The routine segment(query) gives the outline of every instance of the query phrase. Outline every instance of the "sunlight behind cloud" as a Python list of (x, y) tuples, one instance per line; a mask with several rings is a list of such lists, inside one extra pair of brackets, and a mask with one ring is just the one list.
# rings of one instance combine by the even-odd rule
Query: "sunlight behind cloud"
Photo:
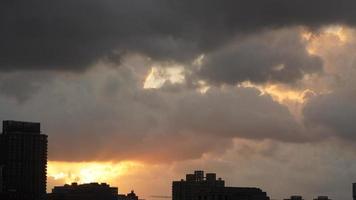
[(303, 30), (301, 34), (302, 38), (308, 43), (307, 48), (308, 53), (311, 55), (318, 55), (318, 51), (319, 49), (320, 43), (332, 43), (340, 45), (343, 45), (349, 41), (350, 33), (349, 28), (339, 25), (335, 25), (331, 26), (328, 26), (322, 29), (318, 33), (314, 33), (308, 30)]
[(327, 34), (332, 34), (338, 37), (341, 42), (346, 42), (348, 39), (347, 33), (345, 32), (347, 32), (345, 27), (337, 25), (333, 26), (329, 26), (325, 28), (324, 32)]
[(161, 87), (168, 81), (173, 84), (176, 84), (183, 83), (185, 79), (184, 74), (184, 67), (182, 66), (163, 67), (161, 66), (153, 66), (150, 72), (147, 76), (145, 80), (143, 88), (146, 89), (156, 89)]
[(303, 106), (311, 96), (315, 95), (315, 92), (311, 89), (304, 88), (302, 89), (291, 88), (287, 86), (285, 86), (281, 84), (270, 84), (258, 85), (247, 81), (248, 82), (244, 82), (241, 84), (237, 86), (239, 87), (254, 88), (260, 91), (260, 95), (268, 95), (275, 101), (287, 107), (291, 113), (293, 115), (297, 118), (295, 119), (301, 120), (302, 118), (302, 110)]
[(305, 94), (312, 91), (308, 89), (299, 90), (295, 90), (288, 88), (286, 88), (281, 85), (275, 84), (258, 85), (247, 81), (240, 84), (239, 87), (247, 87), (254, 88), (258, 89), (261, 93), (261, 95), (267, 94), (270, 95), (276, 101), (283, 104), (283, 102), (287, 100), (289, 101), (293, 101), (297, 103), (303, 103), (305, 100)]

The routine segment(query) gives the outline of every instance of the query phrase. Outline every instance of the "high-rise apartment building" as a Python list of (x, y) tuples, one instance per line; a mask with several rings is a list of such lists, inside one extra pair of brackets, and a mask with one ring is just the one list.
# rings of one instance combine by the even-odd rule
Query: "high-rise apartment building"
[(3, 177), (2, 173), (2, 169), (3, 167), (4, 166), (0, 165), (0, 195), (2, 193), (3, 189), (2, 190), (3, 186), (3, 178), (1, 177)]
[(40, 123), (23, 122), (15, 121), (3, 121), (3, 130), (1, 135), (0, 133), (0, 163), (1, 173), (0, 182), (1, 186), (0, 189), (1, 197), (6, 197), (6, 199), (23, 200), (38, 200), (45, 196), (46, 192), (46, 178), (47, 156), (47, 135), (41, 134)]

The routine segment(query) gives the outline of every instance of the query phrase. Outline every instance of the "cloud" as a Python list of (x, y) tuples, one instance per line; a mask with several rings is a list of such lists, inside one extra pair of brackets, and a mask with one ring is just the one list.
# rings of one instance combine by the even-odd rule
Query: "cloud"
[(254, 34), (242, 40), (238, 40), (223, 48), (217, 51), (207, 55), (200, 69), (197, 73), (200, 78), (212, 84), (235, 84), (247, 81), (255, 83), (277, 82), (284, 83), (294, 83), (303, 78), (305, 74), (311, 74), (321, 72), (323, 67), (322, 61), (318, 56), (310, 55), (307, 51), (307, 42), (302, 40), (300, 30), (291, 28), (289, 29), (280, 29), (277, 31), (270, 31)]
[[(280, 29), (272, 31), (266, 31), (249, 35), (244, 37), (238, 37), (230, 44), (205, 54), (201, 62), (201, 66), (197, 68), (196, 64), (171, 61), (156, 60), (141, 54), (132, 53), (122, 53), (101, 59), (94, 64), (86, 63), (91, 66), (95, 66), (103, 64), (114, 67), (117, 67), (123, 64), (128, 57), (141, 57), (129, 66), (125, 66), (137, 70), (141, 70), (141, 79), (145, 78), (142, 72), (146, 72), (148, 66), (159, 66), (164, 69), (178, 65), (187, 82), (192, 83), (190, 87), (197, 87), (197, 83), (202, 80), (208, 84), (217, 86), (225, 84), (229, 84), (234, 85), (246, 81), (250, 81), (254, 83), (266, 83), (271, 82), (284, 83), (293, 85), (307, 74), (320, 73), (323, 69), (323, 63), (319, 57), (311, 55), (307, 52), (307, 42), (300, 37), (302, 29), (294, 27), (289, 29)], [(47, 80), (65, 76), (76, 76), (86, 72), (76, 73), (72, 71), (63, 71), (61, 68), (53, 70), (46, 65), (42, 70), (30, 70), (34, 68), (25, 68), (28, 70), (14, 71), (4, 71), (0, 74), (3, 80), (2, 86), (4, 93), (16, 98), (20, 102), (26, 101), (35, 92), (40, 89)], [(111, 78), (112, 82), (108, 82), (114, 90), (117, 89), (117, 79)], [(103, 88), (103, 92), (112, 93), (109, 87)], [(20, 90), (9, 89), (15, 86), (23, 88)], [(83, 70), (90, 66), (84, 66), (78, 70)], [(124, 82), (137, 80), (121, 80)], [(171, 87), (170, 89), (179, 89), (176, 87)], [(170, 88), (166, 85), (165, 90)], [(66, 58), (71, 58), (67, 54)], [(44, 55), (44, 59), (49, 58)], [(162, 45), (167, 43), (163, 41)], [(76, 60), (79, 58), (72, 58)]]
[[(315, 51), (325, 62), (325, 74), (316, 81), (310, 80), (308, 84), (317, 88), (319, 92), (309, 99), (303, 109), (304, 123), (309, 127), (314, 127), (324, 128), (328, 133), (324, 135), (331, 135), (346, 141), (355, 140), (356, 124), (352, 121), (356, 116), (356, 107), (354, 103), (356, 100), (356, 91), (354, 87), (356, 83), (355, 74), (356, 76), (355, 65), (355, 56), (354, 52), (356, 48), (355, 31), (354, 29), (343, 28), (338, 31), (340, 32), (322, 33), (313, 43), (313, 47)], [(344, 41), (341, 37), (345, 37)]]
[(86, 69), (101, 58), (113, 58), (117, 59), (120, 55), (134, 52), (143, 54), (157, 60), (172, 60), (186, 63), (202, 53), (208, 53), (231, 42), (238, 35), (259, 31), (264, 29), (300, 25), (316, 28), (323, 25), (342, 23), (353, 25), (355, 21), (354, 9), (356, 4), (353, 0), (341, 0), (337, 2), (331, 0), (297, 1), (274, 0), (270, 1), (262, 1), (257, 0), (247, 1), (242, 0), (234, 1), (225, 0), (221, 1), (205, 0), (192, 1), (184, 0), (177, 1), (151, 0), (144, 1), (136, 0), (117, 1), (113, 0), (81, 0), (73, 1), (69, 0), (45, 2), (38, 0), (29, 2), (23, 1), (2, 1), (0, 5), (0, 22), (4, 28), (0, 34), (0, 70), (37, 69), (81, 71)]
[[(98, 66), (80, 76), (60, 75), (44, 86), (31, 98), (23, 103), (21, 107), (15, 106), (3, 96), (0, 109), (5, 112), (11, 110), (15, 119), (23, 119), (42, 122), (44, 128), (43, 132), (49, 135), (50, 160), (80, 161), (95, 160), (144, 160), (150, 162), (167, 162), (198, 158), (208, 152), (223, 153), (231, 146), (233, 138), (247, 138), (255, 140), (273, 139), (282, 141), (295, 142), (305, 141), (305, 137), (301, 132), (299, 125), (290, 113), (287, 108), (274, 101), (267, 95), (261, 95), (256, 89), (248, 88), (226, 87), (225, 89), (211, 88), (207, 93), (203, 94), (182, 84), (182, 90), (173, 90), (155, 89), (145, 90), (138, 84), (141, 76), (131, 65), (137, 61), (128, 61), (118, 68)], [(45, 107), (45, 111), (37, 112)]]
[(25, 72), (16, 72), (0, 73), (0, 93), (3, 95), (13, 99), (18, 103), (22, 103), (28, 100), (40, 90), (43, 85), (48, 83), (56, 74), (45, 71), (38, 72), (28, 71)]
[(328, 128), (332, 130), (334, 136), (340, 137), (346, 139), (346, 140), (350, 139), (355, 140), (356, 138), (355, 134), (356, 130), (356, 126), (353, 119), (355, 119), (356, 115), (356, 107), (354, 103), (356, 101), (355, 90), (349, 90), (345, 91), (339, 91), (328, 94), (322, 95), (315, 97), (311, 100), (308, 103), (304, 108), (305, 123), (310, 126), (320, 126)]

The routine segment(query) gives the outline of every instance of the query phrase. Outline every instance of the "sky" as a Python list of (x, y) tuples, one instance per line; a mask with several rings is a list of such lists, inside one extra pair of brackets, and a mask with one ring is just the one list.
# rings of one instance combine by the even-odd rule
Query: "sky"
[(356, 181), (356, 103), (356, 0), (218, 0), (75, 0), (33, 1), (1, 0), (0, 5), (0, 120), (20, 120), (41, 122), (43, 133), (49, 135), (48, 192), (55, 185), (73, 182), (105, 182), (118, 187), (120, 193), (128, 193), (133, 189), (141, 198), (152, 199), (156, 195), (171, 196), (171, 181), (179, 180), (197, 168), (218, 174), (230, 186), (242, 186), (260, 187), (273, 199), (282, 199), (295, 194), (303, 195), (307, 200), (323, 194), (338, 200), (351, 200), (351, 183)]

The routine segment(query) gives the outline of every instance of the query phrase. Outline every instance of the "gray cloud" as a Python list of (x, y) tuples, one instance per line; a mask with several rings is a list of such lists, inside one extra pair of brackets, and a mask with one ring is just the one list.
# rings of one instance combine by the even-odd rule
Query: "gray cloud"
[(91, 64), (101, 58), (123, 53), (138, 52), (159, 60), (174, 60), (182, 62), (190, 60), (199, 54), (208, 52), (229, 43), (236, 35), (268, 28), (282, 27), (293, 25), (304, 25), (312, 27), (316, 27), (327, 24), (339, 23), (354, 24), (355, 20), (354, 10), (356, 6), (355, 2), (351, 0), (329, 1), (322, 0), (306, 1), (287, 1), (283, 0), (261, 1), (257, 0), (247, 1), (241, 0), (235, 1), (225, 0), (221, 1), (205, 0), (190, 1), (186, 0), (174, 0), (170, 1), (156, 0), (126, 0), (122, 1), (108, 0), (85, 0), (73, 1), (69, 0), (45, 2), (38, 0), (30, 1), (10, 1), (6, 0), (0, 2), (0, 22), (3, 28), (0, 34), (0, 70), (30, 69), (83, 70)]
[(303, 110), (305, 120), (304, 120), (307, 125), (312, 127), (319, 126), (325, 127), (331, 129), (333, 133), (336, 137), (340, 137), (346, 139), (350, 139), (355, 140), (356, 138), (355, 131), (356, 133), (356, 126), (354, 120), (356, 117), (356, 104), (355, 106), (356, 99), (355, 92), (356, 92), (353, 88), (352, 90), (338, 90), (330, 94), (316, 96), (311, 100), (306, 105)]
[[(300, 128), (286, 108), (273, 101), (269, 96), (259, 97), (259, 93), (253, 89), (231, 89), (224, 92), (217, 90), (202, 95), (194, 91), (185, 91), (173, 94), (153, 90), (149, 91), (135, 91), (133, 96), (123, 93), (111, 100), (118, 105), (110, 103), (106, 105), (105, 101), (91, 102), (84, 105), (82, 103), (73, 105), (70, 99), (67, 105), (60, 104), (63, 111), (69, 111), (69, 105), (75, 107), (74, 111), (59, 116), (61, 123), (66, 124), (65, 128), (59, 124), (52, 127), (50, 120), (44, 123), (49, 125), (50, 138), (57, 143), (52, 144), (51, 159), (56, 160), (88, 160), (92, 159), (105, 160), (113, 159), (117, 160), (134, 159), (157, 162), (173, 161), (200, 158), (206, 152), (218, 152), (223, 153), (231, 144), (233, 138), (249, 138), (255, 140), (272, 139), (291, 142), (300, 142), (306, 139), (302, 134)], [(77, 150), (79, 145), (81, 150)]]
[(54, 77), (54, 73), (43, 71), (39, 72), (35, 71), (28, 71), (24, 72), (18, 72), (0, 73), (0, 93), (5, 96), (9, 97), (13, 99), (18, 103), (22, 103), (26, 101), (39, 91), (43, 84), (47, 84), (51, 81), (49, 80)]
[(292, 29), (284, 29), (276, 31), (270, 31), (263, 33), (253, 35), (243, 40), (239, 40), (220, 50), (207, 55), (202, 67), (197, 73), (199, 77), (214, 84), (221, 84), (225, 83), (234, 84), (245, 81), (250, 81), (256, 83), (274, 82), (293, 83), (302, 78), (306, 74), (321, 72), (323, 65), (322, 61), (319, 57), (311, 55), (307, 52), (305, 41), (303, 42), (298, 30)]
[[(218, 133), (220, 137), (239, 137), (255, 139), (264, 139), (268, 138), (286, 141), (297, 141), (303, 139), (300, 128), (286, 107), (282, 106), (276, 102), (269, 96), (259, 96), (260, 94), (257, 90), (253, 89), (241, 88), (237, 89), (229, 88), (224, 90), (216, 89), (210, 89), (206, 94), (202, 95), (196, 92), (180, 97), (178, 102), (175, 103), (176, 110), (174, 113), (174, 118), (169, 120), (176, 125), (171, 129), (181, 129), (195, 133), (199, 133), (203, 135), (211, 134), (215, 135)], [(275, 125), (270, 126), (271, 122)]]
[(156, 162), (163, 162), (199, 158), (207, 152), (223, 153), (231, 146), (233, 138), (249, 138), (255, 140), (273, 139), (282, 141), (295, 142), (305, 141), (306, 137), (301, 132), (300, 127), (289, 112), (287, 108), (274, 101), (267, 95), (261, 96), (257, 90), (250, 88), (243, 88), (227, 87), (223, 90), (214, 88), (203, 94), (188, 88), (173, 91), (167, 90), (145, 90), (137, 84), (140, 76), (134, 73), (128, 63), (127, 67), (113, 68), (100, 67), (89, 71), (80, 76), (58, 76), (48, 84), (42, 87), (40, 91), (20, 107), (3, 98), (0, 107), (3, 113), (12, 112), (12, 116), (16, 119), (22, 119), (43, 122), (44, 132), (50, 135), (50, 160), (68, 160), (72, 161), (89, 160), (116, 160), (135, 159)]

